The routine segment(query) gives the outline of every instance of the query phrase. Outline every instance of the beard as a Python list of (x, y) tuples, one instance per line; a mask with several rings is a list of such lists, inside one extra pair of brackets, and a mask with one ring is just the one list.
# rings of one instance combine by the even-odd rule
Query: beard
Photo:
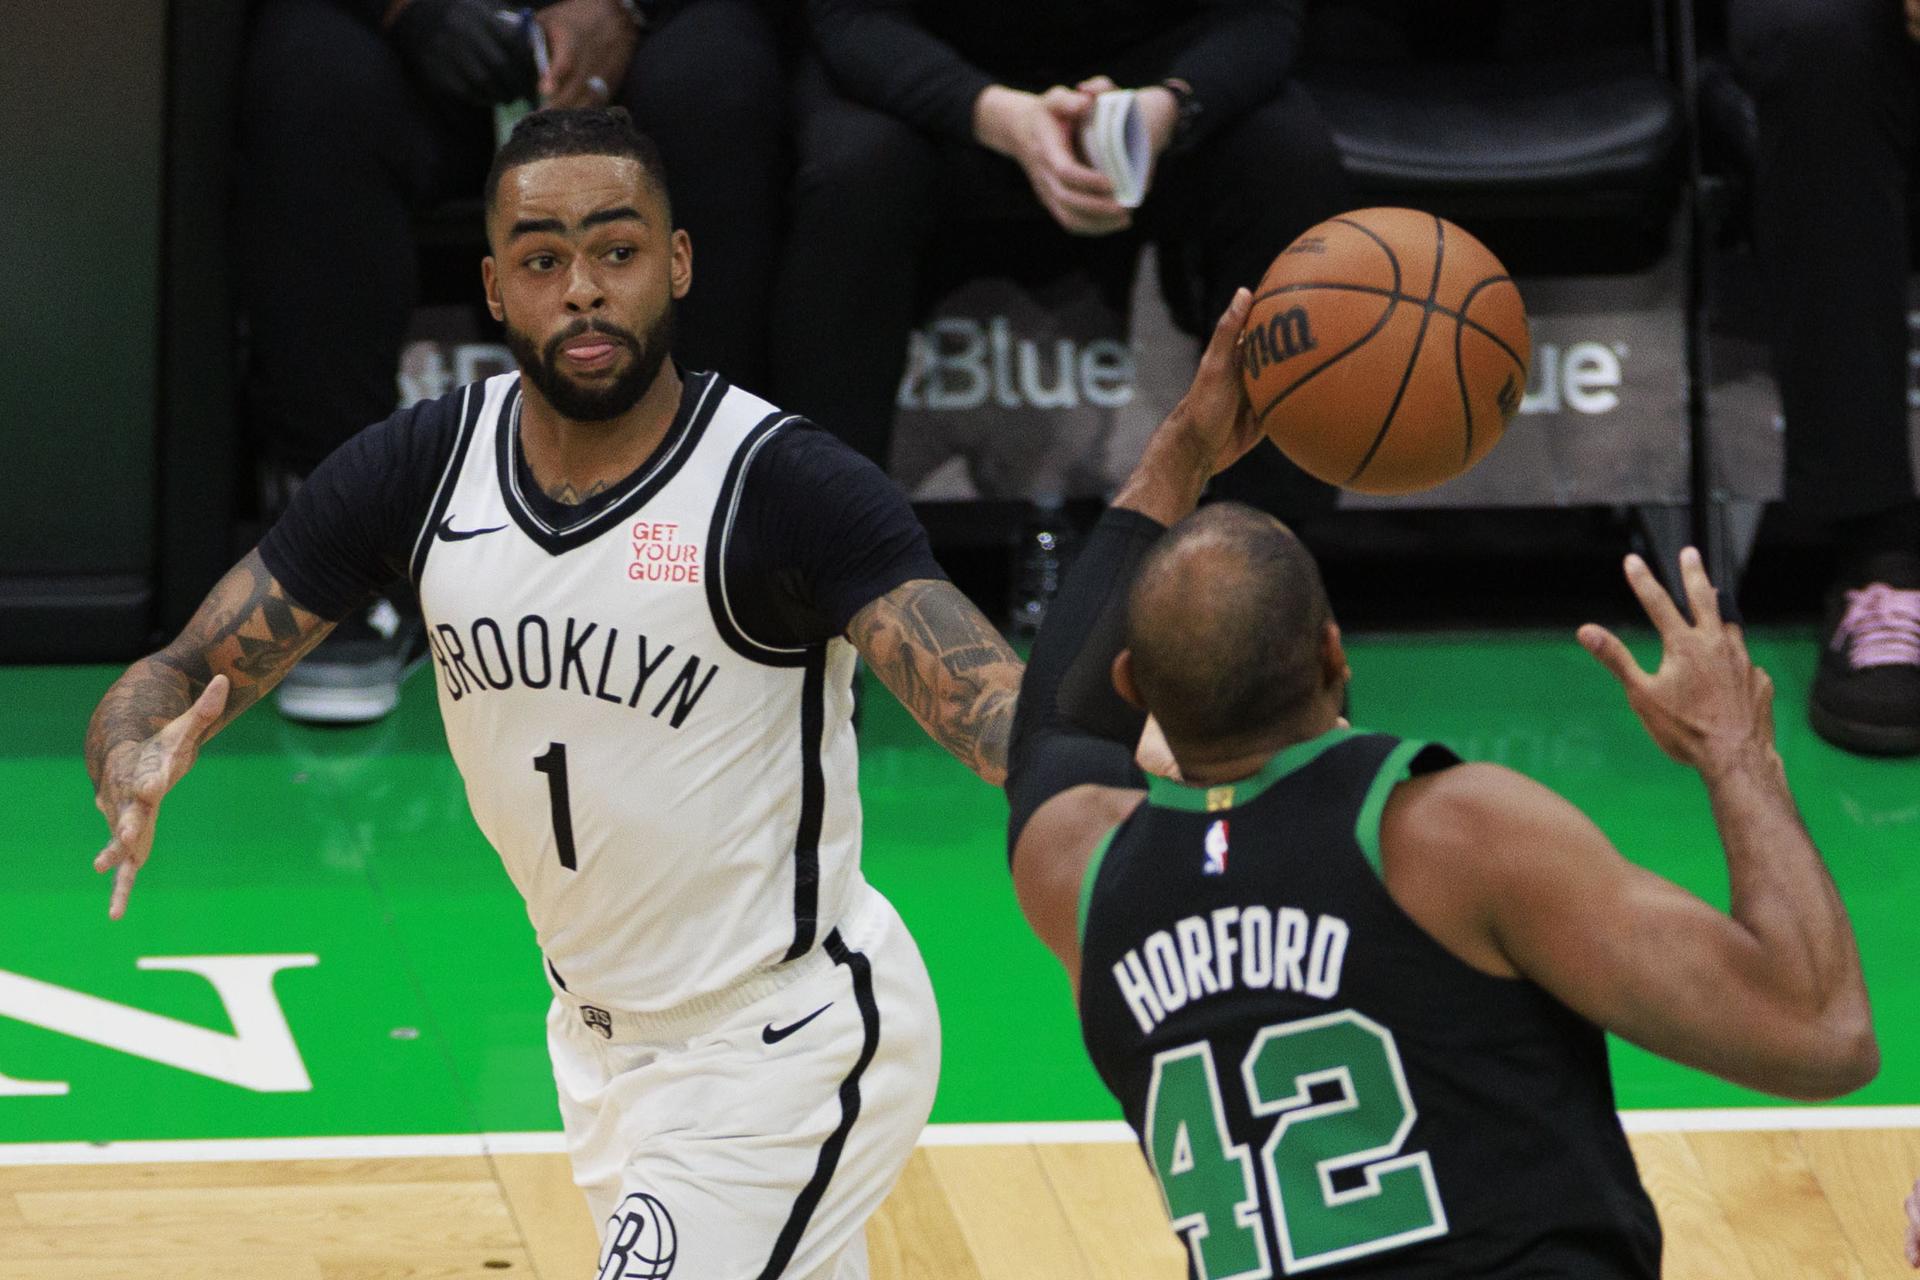
[[(670, 301), (642, 338), (604, 320), (578, 320), (547, 341), (542, 349), (533, 335), (517, 328), (509, 319), (504, 322), (506, 343), (521, 371), (560, 415), (572, 421), (595, 422), (616, 419), (634, 406), (654, 382), (672, 347), (675, 334), (675, 305)], [(608, 383), (581, 384), (560, 369), (561, 344), (590, 332), (610, 339), (630, 352), (627, 368)]]

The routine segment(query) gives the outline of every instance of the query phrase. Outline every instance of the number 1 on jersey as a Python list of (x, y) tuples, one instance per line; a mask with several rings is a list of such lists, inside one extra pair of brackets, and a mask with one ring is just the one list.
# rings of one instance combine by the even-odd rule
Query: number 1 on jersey
[(577, 870), (577, 865), (569, 802), (566, 745), (552, 741), (546, 753), (533, 758), (533, 769), (547, 776), (551, 810), (552, 827), (561, 865), (568, 870)]

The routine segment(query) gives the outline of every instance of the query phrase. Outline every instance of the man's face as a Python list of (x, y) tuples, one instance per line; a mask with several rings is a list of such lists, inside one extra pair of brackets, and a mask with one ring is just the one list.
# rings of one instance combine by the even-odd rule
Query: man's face
[(685, 296), (691, 281), (691, 247), (685, 232), (669, 230), (667, 211), (636, 160), (623, 156), (581, 155), (534, 161), (504, 173), (487, 231), (494, 251), (482, 265), (491, 314), (505, 325), (507, 342), (525, 376), (565, 418), (600, 422), (626, 413), (652, 385), (673, 345), (673, 301)]

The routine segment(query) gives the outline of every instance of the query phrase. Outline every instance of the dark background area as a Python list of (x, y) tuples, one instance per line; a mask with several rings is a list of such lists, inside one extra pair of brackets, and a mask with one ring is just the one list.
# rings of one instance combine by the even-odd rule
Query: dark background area
[[(0, 55), (0, 218), (14, 269), (0, 297), (0, 409), (9, 445), (0, 512), (0, 661), (122, 660), (176, 630), (212, 582), (257, 535), (236, 403), (241, 341), (231, 305), (226, 251), (236, 68), (244, 30), (243, 0), (173, 0), (149, 5), (27, 6), (12, 14)], [(1308, 521), (1301, 529), (1322, 558), (1337, 605), (1348, 626), (1407, 628), (1544, 625), (1631, 619), (1636, 613), (1619, 577), (1619, 555), (1644, 539), (1624, 508), (1343, 512)], [(923, 513), (948, 570), (993, 617), (1004, 616), (1030, 514), (1020, 503), (928, 506)], [(1766, 524), (1741, 597), (1754, 622), (1811, 618), (1832, 562), (1818, 534), (1774, 513)], [(1673, 216), (1660, 202), (1607, 234), (1512, 222), (1499, 241), (1518, 269), (1552, 267), (1559, 250), (1579, 242), (1595, 271), (1644, 259), (1647, 219)], [(455, 221), (423, 224), (428, 294), (471, 288), (471, 249)], [(1503, 207), (1468, 191), (1458, 212), (1440, 194), (1425, 202), (1455, 213), (1491, 217)], [(1409, 126), (1392, 114), (1370, 122), (1363, 102), (1354, 119), (1390, 140)], [(1384, 150), (1358, 160), (1390, 186), (1396, 156)], [(1566, 213), (1566, 189), (1520, 194)], [(1659, 22), (1687, 16), (1685, 4), (1646, 6)], [(1084, 527), (1099, 504), (1071, 508)]]

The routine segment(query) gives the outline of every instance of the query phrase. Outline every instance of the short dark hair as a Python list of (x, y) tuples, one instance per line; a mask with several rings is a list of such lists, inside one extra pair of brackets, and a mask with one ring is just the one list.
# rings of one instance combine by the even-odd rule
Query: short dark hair
[(664, 165), (655, 142), (635, 126), (629, 113), (622, 107), (600, 108), (550, 108), (529, 113), (516, 124), (506, 142), (497, 150), (484, 187), (485, 205), (489, 217), (495, 209), (501, 180), (507, 171), (535, 161), (574, 155), (628, 156), (638, 162), (666, 209), (671, 226), (671, 204)]
[(1321, 642), (1331, 611), (1318, 567), (1305, 546), (1283, 524), (1249, 507), (1224, 501), (1201, 509), (1162, 535), (1141, 564), (1128, 598), (1127, 639), (1136, 686), (1170, 739), (1185, 743), (1237, 739), (1266, 731), (1301, 709), (1319, 685)]

